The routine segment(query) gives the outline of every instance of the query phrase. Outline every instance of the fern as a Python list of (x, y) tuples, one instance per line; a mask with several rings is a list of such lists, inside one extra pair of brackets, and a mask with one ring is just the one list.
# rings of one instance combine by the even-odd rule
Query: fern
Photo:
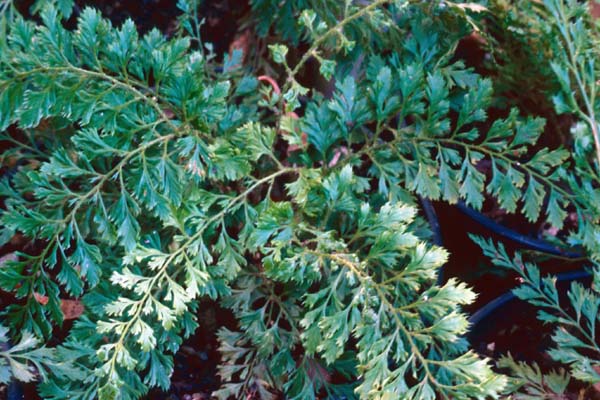
[(38, 374), (45, 380), (51, 370), (53, 375), (64, 379), (83, 379), (81, 372), (76, 366), (71, 363), (68, 357), (68, 353), (40, 346), (40, 340), (35, 337), (30, 333), (25, 333), (17, 344), (9, 347), (8, 329), (0, 325), (0, 384), (8, 384), (12, 377), (22, 382), (30, 382), (36, 379)]
[[(460, 307), (474, 302), (475, 292), (454, 278), (438, 286), (437, 273), (449, 256), (444, 249), (430, 245), (416, 206), (416, 196), (455, 203), (462, 200), (480, 210), (487, 195), (508, 212), (520, 212), (530, 221), (545, 219), (560, 229), (571, 204), (581, 213), (592, 208), (578, 196), (591, 188), (570, 177), (568, 150), (536, 148), (545, 120), (522, 115), (517, 108), (493, 121), (487, 114), (493, 103), (492, 83), (453, 58), (457, 42), (485, 8), (473, 3), (389, 1), (379, 0), (366, 4), (328, 2), (322, 9), (311, 2), (286, 2), (273, 17), (263, 15), (259, 29), (265, 35), (273, 23), (283, 38), (270, 46), (271, 67), (281, 70), (282, 89), (258, 86), (266, 79), (241, 66), (239, 53), (228, 54), (220, 64), (200, 36), (201, 21), (195, 1), (177, 3), (183, 14), (177, 36), (168, 39), (155, 29), (140, 37), (131, 19), (116, 28), (92, 8), (83, 9), (72, 32), (62, 25), (69, 1), (42, 8), (39, 24), (24, 19), (11, 6), (0, 41), (0, 138), (12, 144), (2, 158), (27, 157), (33, 160), (2, 180), (0, 190), (5, 206), (0, 215), (4, 243), (18, 232), (33, 243), (0, 271), (0, 287), (19, 299), (2, 313), (3, 320), (31, 349), (51, 337), (53, 328), (62, 324), (61, 299), (80, 299), (85, 309), (59, 347), (34, 351), (30, 360), (43, 377), (39, 394), (50, 399), (138, 399), (152, 388), (168, 389), (178, 346), (196, 330), (199, 299), (212, 298), (233, 311), (239, 327), (219, 330), (222, 387), (213, 394), (222, 399), (256, 395), (262, 398), (463, 399), (499, 397), (508, 381), (468, 347), (464, 337), (469, 325)], [(319, 62), (321, 75), (336, 82), (330, 97), (302, 85), (301, 73), (312, 58)], [(306, 41), (308, 49), (295, 60), (284, 40)], [(45, 366), (68, 361), (71, 375)], [(273, 6), (269, 1), (252, 1), (255, 13)], [(303, 22), (298, 31), (284, 22), (297, 15)]]
[(570, 379), (565, 370), (551, 371), (544, 374), (538, 365), (534, 363), (531, 366), (524, 362), (517, 362), (509, 355), (501, 358), (498, 362), (498, 366), (509, 370), (512, 378), (507, 393), (511, 395), (509, 398), (517, 400), (552, 399), (557, 399), (564, 398)]
[[(502, 244), (495, 245), (492, 241), (472, 236), (483, 250), (485, 255), (489, 257), (494, 265), (513, 270), (523, 279), (522, 285), (512, 291), (519, 298), (539, 307), (538, 318), (543, 322), (557, 325), (552, 338), (556, 346), (547, 352), (555, 360), (570, 366), (572, 377), (585, 382), (596, 383), (600, 380), (600, 376), (596, 370), (599, 362), (600, 349), (596, 336), (596, 324), (600, 299), (594, 285), (591, 290), (586, 288), (580, 283), (572, 282), (567, 293), (568, 305), (572, 308), (572, 312), (561, 300), (556, 284), (556, 279), (552, 276), (542, 277), (538, 268), (535, 264), (524, 262), (518, 252), (511, 258)], [(594, 281), (598, 280), (598, 271), (594, 268)]]

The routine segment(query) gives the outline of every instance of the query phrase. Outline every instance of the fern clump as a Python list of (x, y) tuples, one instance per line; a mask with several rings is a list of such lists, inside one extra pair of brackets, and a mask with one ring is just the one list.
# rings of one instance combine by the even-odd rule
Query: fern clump
[[(268, 1), (250, 1), (260, 35), (281, 34), (279, 43), (270, 45), (269, 68), (280, 71), (281, 88), (242, 63), (237, 51), (219, 61), (201, 38), (197, 3), (180, 1), (180, 29), (169, 39), (155, 29), (141, 36), (131, 19), (116, 28), (93, 7), (80, 10), (74, 30), (65, 29), (68, 2), (40, 7), (40, 24), (24, 18), (8, 3), (0, 38), (0, 138), (12, 145), (2, 152), (5, 159), (24, 158), (29, 160), (1, 180), (3, 244), (18, 234), (31, 242), (0, 270), (0, 288), (18, 299), (1, 314), (17, 345), (0, 356), (0, 383), (12, 377), (30, 381), (33, 367), (40, 375), (39, 394), (48, 399), (139, 399), (152, 388), (169, 389), (175, 352), (197, 328), (201, 300), (210, 298), (233, 312), (238, 327), (219, 329), (221, 388), (212, 394), (220, 399), (245, 398), (252, 392), (261, 398), (462, 399), (499, 398), (508, 380), (471, 349), (464, 336), (470, 326), (461, 306), (473, 303), (476, 293), (456, 278), (437, 283), (438, 269), (448, 260), (447, 250), (429, 243), (430, 235), (418, 213), (417, 196), (481, 208), (487, 196), (509, 213), (522, 213), (529, 222), (543, 219), (561, 230), (569, 207), (590, 210), (575, 194), (590, 189), (569, 176), (570, 151), (537, 144), (546, 121), (514, 109), (497, 119), (487, 115), (494, 102), (493, 85), (453, 56), (458, 40), (475, 26), (483, 5), (468, 3), (377, 0), (367, 3), (285, 2), (279, 13), (301, 17), (302, 24), (291, 27), (263, 14), (272, 4)], [(61, 304), (68, 299), (81, 301), (83, 308), (64, 341), (52, 347), (42, 345), (66, 319)], [(331, 92), (307, 87), (299, 75), (312, 57), (318, 61), (321, 75), (332, 82)], [(293, 62), (284, 40), (307, 43), (308, 49)], [(7, 329), (1, 328), (0, 341), (7, 342)]]

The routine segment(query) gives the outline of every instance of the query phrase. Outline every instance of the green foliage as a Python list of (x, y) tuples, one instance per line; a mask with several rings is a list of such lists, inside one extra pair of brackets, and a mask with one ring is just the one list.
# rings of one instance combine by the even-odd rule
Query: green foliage
[[(259, 35), (278, 35), (262, 57), (285, 76), (281, 92), (258, 86), (266, 77), (242, 65), (240, 51), (224, 56), (222, 64), (201, 37), (197, 1), (180, 1), (179, 33), (169, 39), (155, 29), (141, 36), (131, 19), (116, 27), (90, 7), (80, 11), (75, 30), (67, 30), (60, 20), (70, 15), (70, 2), (60, 1), (38, 8), (41, 24), (22, 18), (9, 2), (0, 20), (0, 139), (12, 145), (2, 153), (2, 160), (29, 160), (0, 181), (2, 245), (18, 232), (31, 243), (0, 271), (0, 288), (17, 298), (1, 315), (18, 344), (0, 357), (1, 381), (40, 373), (39, 394), (48, 399), (139, 399), (152, 388), (168, 389), (174, 366), (173, 355), (196, 329), (200, 300), (210, 298), (231, 310), (239, 326), (219, 329), (221, 388), (213, 394), (220, 399), (256, 396), (260, 398), (461, 399), (498, 398), (507, 388), (507, 378), (493, 371), (488, 360), (471, 351), (464, 337), (469, 324), (460, 307), (474, 302), (476, 293), (456, 278), (438, 285), (437, 270), (447, 261), (448, 252), (432, 244), (416, 207), (416, 196), (453, 203), (463, 201), (480, 210), (488, 197), (506, 211), (563, 228), (568, 209), (589, 217), (570, 238), (594, 253), (597, 216), (596, 186), (574, 177), (577, 172), (595, 173), (582, 152), (537, 144), (546, 121), (514, 108), (495, 118), (493, 85), (454, 56), (459, 39), (472, 30), (486, 8), (476, 3), (398, 1), (350, 2), (278, 2), (250, 1)], [(547, 308), (560, 307), (551, 280), (538, 281), (533, 265), (527, 269), (528, 286), (517, 293)], [(85, 309), (59, 346), (40, 347), (64, 321), (61, 300), (78, 299)], [(562, 332), (552, 356), (590, 374), (575, 337)], [(583, 331), (590, 335), (596, 293), (574, 285), (570, 299), (580, 307), (571, 322), (587, 321)], [(318, 60), (321, 74), (332, 81), (331, 96), (298, 77), (311, 58)], [(522, 385), (541, 385), (535, 368), (505, 363), (527, 379)], [(299, 55), (288, 45), (306, 42), (307, 51)], [(555, 66), (565, 91), (571, 80)], [(565, 319), (543, 314), (548, 322), (563, 324)], [(557, 374), (549, 388), (558, 392), (561, 381)], [(581, 149), (587, 133), (578, 125)], [(498, 263), (513, 268), (508, 259)]]
[[(600, 349), (596, 335), (596, 326), (600, 304), (600, 296), (595, 285), (590, 289), (575, 281), (571, 283), (567, 295), (568, 301), (567, 306), (559, 294), (556, 284), (556, 278), (550, 275), (542, 277), (538, 267), (534, 264), (523, 261), (521, 255), (517, 253), (511, 258), (502, 244), (495, 244), (490, 240), (486, 240), (475, 236), (471, 236), (483, 250), (485, 255), (489, 257), (494, 265), (512, 270), (520, 276), (522, 284), (512, 291), (518, 298), (539, 307), (538, 318), (543, 322), (557, 325), (552, 338), (556, 346), (547, 352), (555, 360), (571, 367), (571, 374), (574, 378), (585, 382), (594, 383), (600, 382), (600, 375), (597, 371), (600, 361)], [(593, 271), (593, 277), (595, 284), (600, 276), (600, 272), (596, 267)]]
[(544, 374), (536, 363), (529, 365), (527, 363), (515, 361), (510, 355), (501, 358), (498, 362), (499, 367), (509, 370), (511, 375), (510, 384), (506, 392), (511, 395), (510, 399), (519, 400), (554, 399), (564, 398), (570, 379), (564, 370), (552, 371)]
[(67, 353), (61, 351), (40, 346), (40, 340), (31, 334), (27, 332), (23, 334), (19, 342), (9, 348), (8, 329), (0, 325), (0, 384), (7, 384), (13, 378), (23, 382), (30, 382), (36, 379), (36, 374), (41, 375), (42, 379), (46, 379), (50, 370), (56, 377), (62, 377), (66, 379), (83, 379), (83, 377), (78, 369), (70, 361)]
[[(405, 205), (386, 203), (377, 212), (360, 200), (366, 188), (364, 178), (354, 176), (350, 166), (325, 178), (322, 191), (313, 201), (329, 204), (329, 216), (322, 220), (321, 227), (304, 222), (295, 222), (292, 203), (272, 203), (261, 213), (250, 243), (266, 255), (263, 260), (264, 276), (252, 274), (245, 277), (225, 302), (240, 319), (240, 327), (262, 358), (272, 358), (262, 367), (275, 377), (290, 376), (290, 381), (284, 384), (288, 397), (300, 399), (313, 398), (320, 388), (333, 398), (343, 389), (329, 384), (325, 381), (314, 381), (310, 370), (322, 370), (324, 374), (359, 374), (363, 381), (354, 389), (360, 398), (394, 398), (400, 396), (418, 399), (434, 398), (436, 391), (457, 398), (475, 398), (495, 393), (503, 384), (502, 379), (494, 376), (484, 362), (466, 350), (466, 344), (460, 336), (468, 326), (465, 316), (455, 311), (457, 304), (468, 304), (475, 295), (463, 285), (452, 279), (442, 287), (430, 286), (438, 267), (445, 262), (447, 255), (442, 249), (429, 248), (407, 229), (417, 211)], [(247, 368), (249, 353), (247, 346), (235, 345), (241, 339), (230, 332), (222, 331), (221, 340), (233, 340), (224, 347), (238, 371)], [(263, 292), (266, 278), (284, 283), (284, 301), (274, 297), (274, 288)], [(232, 381), (219, 395), (238, 397), (242, 382)], [(298, 369), (292, 355), (298, 344), (304, 349), (303, 368)], [(405, 375), (410, 369), (418, 384), (410, 386)], [(232, 365), (222, 368), (221, 376), (231, 378)], [(348, 359), (357, 359), (353, 372), (346, 371)], [(342, 218), (336, 213), (343, 213), (344, 227), (335, 235), (336, 227)], [(265, 378), (263, 390), (276, 385)], [(243, 379), (250, 373), (242, 372), (239, 377)], [(351, 336), (358, 342), (352, 345)], [(251, 307), (258, 303), (260, 308)]]
[(543, 3), (524, 0), (492, 0), (488, 6), (489, 12), (485, 16), (485, 30), (482, 30), (482, 45), (490, 56), (484, 65), (494, 71), (494, 87), (497, 94), (495, 101), (500, 108), (517, 104), (522, 111), (538, 114), (543, 113), (550, 119), (547, 128), (552, 130), (553, 135), (561, 135), (561, 130), (553, 125), (560, 123), (552, 112), (553, 105), (551, 97), (558, 88), (558, 84), (548, 60), (553, 58), (552, 48), (556, 41), (555, 32), (548, 28), (548, 17), (545, 13)]

